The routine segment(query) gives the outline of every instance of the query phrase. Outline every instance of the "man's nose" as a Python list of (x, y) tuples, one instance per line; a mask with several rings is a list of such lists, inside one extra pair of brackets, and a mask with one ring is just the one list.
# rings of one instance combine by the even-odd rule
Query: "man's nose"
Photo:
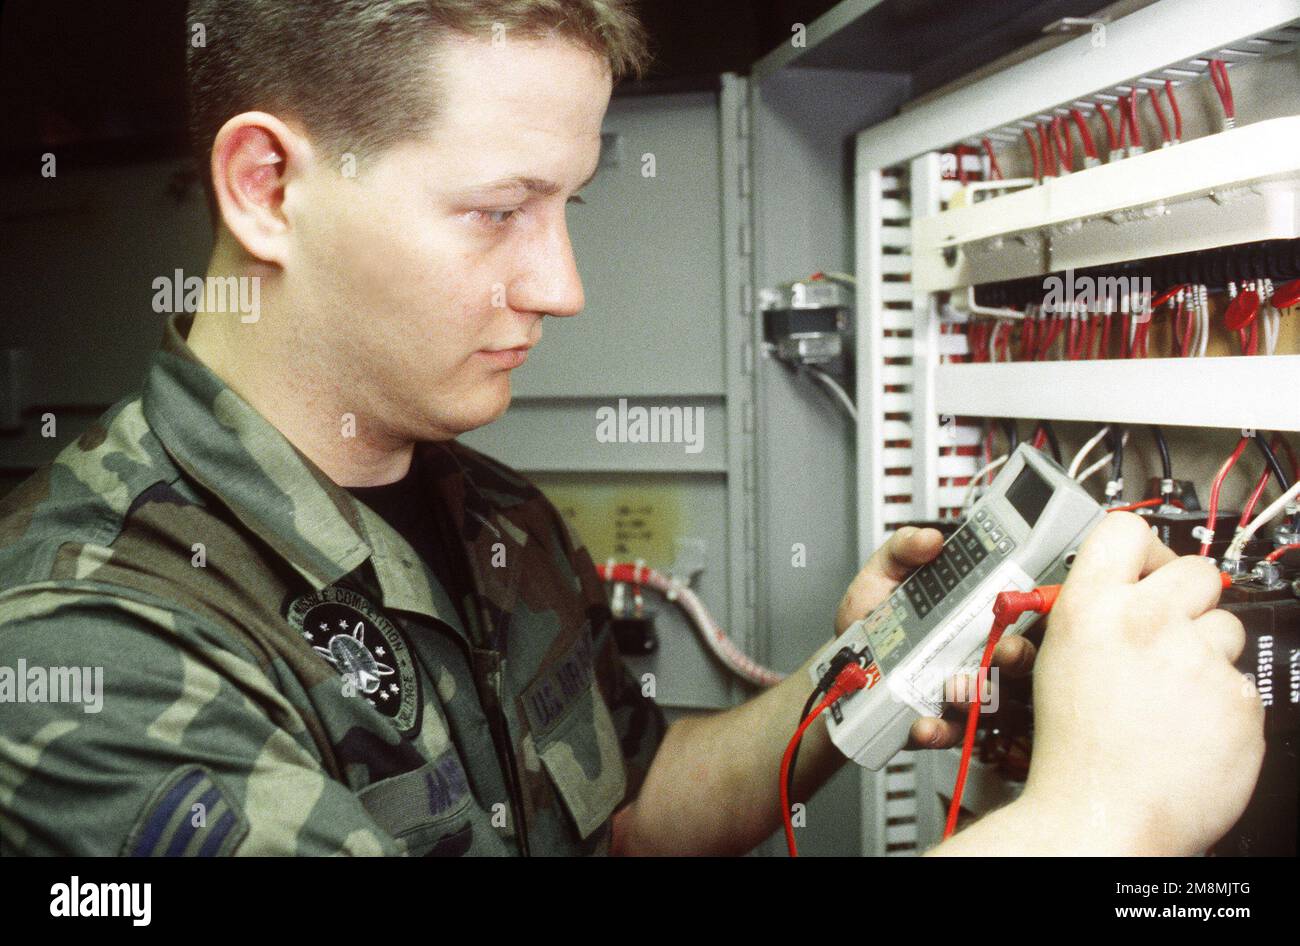
[(566, 225), (562, 223), (547, 229), (530, 255), (529, 270), (514, 286), (515, 292), (511, 304), (514, 309), (561, 317), (578, 315), (585, 306), (584, 292)]

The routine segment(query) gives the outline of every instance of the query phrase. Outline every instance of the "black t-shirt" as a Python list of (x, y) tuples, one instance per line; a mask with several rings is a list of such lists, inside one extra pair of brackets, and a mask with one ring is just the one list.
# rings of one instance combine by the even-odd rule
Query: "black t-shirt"
[(404, 478), (391, 484), (372, 487), (345, 487), (352, 496), (372, 509), (409, 542), (443, 586), (459, 612), (464, 627), (468, 630), (465, 599), (471, 587), (466, 560), (449, 518), (438, 501), (427, 470), (418, 463), (418, 449), (413, 457), (410, 470)]

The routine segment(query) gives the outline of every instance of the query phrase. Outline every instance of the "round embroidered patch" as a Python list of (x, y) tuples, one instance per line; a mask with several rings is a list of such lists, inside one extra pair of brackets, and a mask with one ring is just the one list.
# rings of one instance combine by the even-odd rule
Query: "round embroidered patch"
[(319, 655), (338, 671), (343, 682), (345, 694), (364, 699), (382, 714), (392, 719), (400, 731), (406, 732), (414, 727), (418, 717), (419, 685), (409, 648), (397, 627), (364, 597), (348, 589), (331, 586), (299, 597), (289, 607), (287, 618)]

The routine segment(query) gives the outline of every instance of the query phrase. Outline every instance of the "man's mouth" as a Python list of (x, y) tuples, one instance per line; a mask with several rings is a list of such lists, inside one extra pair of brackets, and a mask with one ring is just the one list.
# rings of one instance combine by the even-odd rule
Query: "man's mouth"
[(479, 351), (477, 354), (500, 369), (509, 370), (521, 366), (527, 359), (529, 351), (536, 343), (525, 343), (518, 346), (506, 348)]

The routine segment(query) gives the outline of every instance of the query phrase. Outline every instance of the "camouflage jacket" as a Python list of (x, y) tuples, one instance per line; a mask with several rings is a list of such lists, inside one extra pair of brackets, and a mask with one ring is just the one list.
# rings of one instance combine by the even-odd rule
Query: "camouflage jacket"
[[(663, 716), (624, 668), (613, 643), (604, 592), (589, 556), (542, 493), (513, 470), (456, 442), (416, 446), (437, 472), (438, 491), (463, 544), (473, 585), (466, 628), (441, 584), (394, 528), (332, 481), (194, 356), (184, 341), (192, 316), (172, 318), (140, 394), (117, 404), (77, 441), (0, 502), (0, 854), (588, 854), (608, 851), (612, 812), (634, 795), (663, 734)], [(101, 667), (101, 691), (89, 699)]]

